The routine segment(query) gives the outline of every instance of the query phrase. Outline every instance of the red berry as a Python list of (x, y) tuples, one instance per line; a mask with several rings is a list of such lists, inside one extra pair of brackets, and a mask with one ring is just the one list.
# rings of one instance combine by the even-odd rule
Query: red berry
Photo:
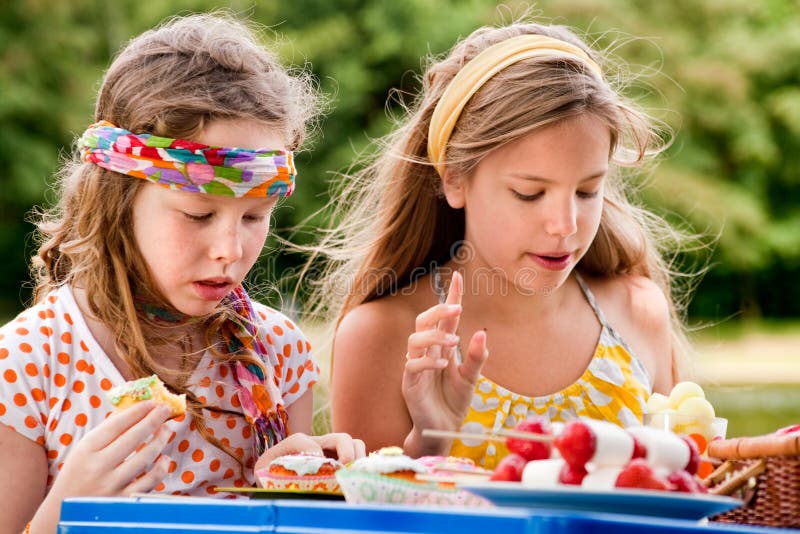
[(659, 490), (666, 491), (672, 489), (670, 483), (660, 477), (658, 477), (648, 463), (643, 458), (637, 458), (629, 462), (623, 469), (617, 477), (615, 487)]
[(502, 459), (495, 469), (490, 477), (490, 480), (497, 481), (521, 481), (523, 469), (527, 463), (527, 460), (518, 454), (512, 453)]
[(584, 423), (580, 421), (569, 421), (564, 427), (560, 434), (555, 438), (554, 443), (559, 452), (566, 462), (574, 467), (583, 467), (594, 455), (596, 444), (596, 437), (590, 428)]
[(581, 485), (584, 477), (588, 474), (584, 466), (573, 466), (569, 463), (565, 463), (559, 473), (558, 482), (569, 485)]
[(637, 438), (632, 436), (633, 437), (634, 447), (631, 459), (640, 458), (646, 458), (647, 450), (645, 446)]
[[(512, 452), (518, 454), (529, 461), (545, 459), (550, 458), (552, 447), (550, 442), (542, 442), (510, 437), (506, 439), (507, 448)], [(531, 416), (515, 426), (514, 430), (544, 435), (551, 435), (550, 428), (548, 419), (538, 416)]]
[(695, 475), (697, 473), (701, 459), (697, 443), (690, 437), (683, 435), (678, 436), (682, 438), (689, 448), (690, 452), (689, 459), (684, 469), (691, 475)]
[(673, 485), (673, 491), (691, 493), (706, 493), (707, 489), (701, 484), (697, 478), (685, 470), (679, 470), (672, 473), (667, 477), (667, 481)]

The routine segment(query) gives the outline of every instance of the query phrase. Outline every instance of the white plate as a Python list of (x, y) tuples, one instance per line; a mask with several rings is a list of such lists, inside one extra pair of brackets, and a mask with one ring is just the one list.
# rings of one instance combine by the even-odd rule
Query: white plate
[(553, 510), (565, 510), (613, 513), (697, 520), (735, 508), (742, 504), (740, 500), (734, 498), (704, 494), (694, 494), (649, 490), (617, 489), (605, 491), (591, 490), (584, 490), (580, 488), (560, 487), (545, 489), (523, 487), (519, 482), (497, 482), (458, 484), (461, 488), (485, 498), (497, 506), (506, 506)]

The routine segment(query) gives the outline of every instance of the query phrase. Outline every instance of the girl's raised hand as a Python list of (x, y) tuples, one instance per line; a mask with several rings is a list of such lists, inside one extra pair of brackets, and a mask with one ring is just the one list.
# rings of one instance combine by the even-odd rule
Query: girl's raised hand
[(255, 469), (258, 470), (268, 466), (271, 461), (277, 457), (290, 454), (303, 453), (317, 454), (335, 458), (342, 463), (346, 464), (358, 458), (365, 456), (365, 445), (362, 440), (353, 438), (347, 433), (331, 433), (318, 436), (312, 436), (301, 433), (293, 433), (263, 453), (256, 462)]
[(424, 429), (457, 430), (467, 413), (472, 395), (483, 365), (488, 355), (485, 332), (479, 331), (472, 336), (462, 362), (458, 362), (454, 352), (459, 340), (456, 333), (461, 313), (461, 300), (463, 280), (459, 272), (454, 272), (445, 303), (437, 305), (420, 314), (416, 321), (416, 331), (408, 337), (407, 361), (403, 375), (402, 390), (414, 427), (405, 440), (404, 449), (409, 455), (443, 454), (449, 446), (447, 442), (423, 439), (420, 432)]
[(170, 458), (165, 456), (158, 457), (169, 439), (170, 432), (163, 424), (170, 418), (171, 412), (169, 407), (146, 401), (135, 405), (121, 412), (112, 414), (83, 437), (67, 458), (47, 498), (56, 498), (59, 502), (67, 497), (82, 496), (123, 496), (152, 490), (167, 474)]

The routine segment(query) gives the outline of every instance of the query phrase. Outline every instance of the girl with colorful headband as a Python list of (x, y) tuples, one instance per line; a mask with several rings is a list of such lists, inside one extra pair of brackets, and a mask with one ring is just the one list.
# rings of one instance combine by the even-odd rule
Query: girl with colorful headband
[[(307, 79), (288, 75), (245, 24), (223, 16), (197, 15), (175, 19), (130, 41), (107, 71), (97, 99), (95, 121), (77, 141), (77, 156), (61, 171), (60, 198), (54, 209), (42, 213), (37, 225), (41, 243), (34, 261), (36, 280), (34, 304), (0, 330), (0, 491), (6, 500), (0, 512), (0, 522), (7, 531), (22, 531), (55, 532), (61, 500), (67, 497), (128, 495), (139, 492), (215, 496), (217, 487), (256, 485), (255, 471), (276, 456), (294, 452), (329, 453), (346, 462), (364, 454), (364, 443), (339, 433), (312, 438), (312, 388), (319, 374), (307, 339), (286, 316), (251, 300), (241, 284), (263, 249), (275, 203), (293, 192), (296, 173), (291, 152), (299, 147), (316, 102)], [(187, 395), (186, 414), (170, 420), (170, 410), (149, 400), (113, 414), (114, 386), (156, 374), (173, 393)]]
[(664, 141), (648, 118), (615, 92), (598, 54), (564, 27), (519, 23), (500, 28), (481, 28), (456, 45), (444, 59), (432, 63), (422, 79), (423, 91), (399, 128), (380, 143), (383, 148), (332, 202), (346, 211), (334, 215), (339, 227), (318, 248), (331, 259), (320, 293), (324, 310), (336, 315), (332, 373), (332, 428), (361, 437), (369, 448), (401, 444), (409, 455), (447, 454), (470, 457), (490, 469), (507, 453), (503, 445), (477, 440), (443, 441), (422, 436), (424, 428), (487, 433), (514, 426), (532, 413), (557, 421), (586, 416), (626, 425), (640, 423), (648, 396), (654, 391), (667, 392), (683, 372), (684, 334), (672, 296), (670, 271), (659, 249), (662, 237), (675, 235), (666, 223), (629, 201), (630, 180), (618, 167), (638, 165), (664, 148)]

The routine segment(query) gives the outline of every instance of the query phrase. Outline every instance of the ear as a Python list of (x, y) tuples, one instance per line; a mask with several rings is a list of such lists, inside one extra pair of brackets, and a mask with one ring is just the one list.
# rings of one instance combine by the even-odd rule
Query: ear
[(450, 207), (456, 209), (460, 209), (464, 207), (465, 203), (465, 193), (466, 179), (451, 169), (446, 168), (442, 179), (443, 191), (446, 199)]

